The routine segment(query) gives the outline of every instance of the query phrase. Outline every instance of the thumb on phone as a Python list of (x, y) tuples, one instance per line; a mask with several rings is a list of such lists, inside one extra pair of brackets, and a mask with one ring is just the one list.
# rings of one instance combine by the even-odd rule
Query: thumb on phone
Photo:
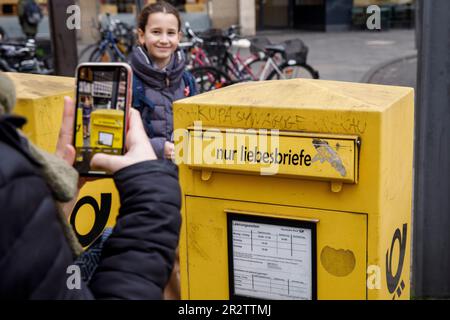
[(90, 166), (95, 170), (97, 170), (104, 171), (109, 173), (113, 173), (119, 170), (123, 167), (127, 165), (126, 164), (122, 165), (123, 160), (123, 156), (110, 155), (99, 153), (94, 155), (91, 161)]
[(91, 167), (99, 170), (103, 170), (110, 173), (114, 173), (128, 166), (141, 162), (149, 160), (156, 160), (157, 158), (145, 132), (139, 112), (131, 107), (129, 115), (129, 127), (126, 138), (127, 151), (125, 155), (121, 156), (101, 154), (95, 154), (91, 161)]

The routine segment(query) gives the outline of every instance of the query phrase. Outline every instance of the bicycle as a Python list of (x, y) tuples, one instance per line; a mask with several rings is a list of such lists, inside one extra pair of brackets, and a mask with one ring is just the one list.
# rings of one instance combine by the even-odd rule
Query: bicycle
[(185, 22), (185, 30), (184, 34), (187, 36), (188, 40), (187, 42), (181, 42), (178, 47), (185, 53), (187, 69), (190, 70), (196, 67), (211, 66), (212, 64), (206, 53), (202, 48), (203, 43), (204, 43), (203, 39), (199, 38), (194, 32), (191, 28), (189, 22)]
[(197, 67), (190, 70), (190, 71), (193, 76), (195, 80), (198, 93), (202, 93), (222, 88), (228, 86), (232, 84), (237, 83), (236, 81), (232, 81), (226, 74), (217, 68), (212, 66), (204, 66), (202, 67)]
[[(234, 25), (224, 31), (217, 29), (211, 29), (201, 33), (199, 35), (203, 40), (203, 49), (212, 63), (212, 65), (228, 75), (229, 78), (237, 82), (254, 80), (251, 74), (251, 70), (244, 65), (244, 61), (239, 54), (239, 50), (244, 48), (249, 48), (250, 42), (246, 39), (237, 39), (237, 32), (238, 26)], [(233, 47), (237, 49), (237, 53), (232, 52)]]
[[(211, 29), (196, 35), (187, 23), (186, 25), (186, 33), (190, 41), (182, 45), (188, 56), (188, 68), (195, 77), (199, 92), (203, 92), (218, 89), (234, 83), (245, 81), (256, 81), (280, 79), (307, 78), (318, 79), (320, 73), (307, 63), (308, 47), (299, 39), (288, 40), (275, 46), (266, 38), (255, 38), (250, 41), (244, 38), (238, 40), (237, 31), (238, 26), (232, 26), (225, 32), (219, 29)], [(240, 49), (250, 49), (251, 55), (248, 59), (243, 59), (240, 54)], [(232, 53), (233, 48), (238, 50)]]
[(319, 79), (319, 72), (307, 63), (308, 47), (299, 39), (286, 40), (280, 44), (276, 45), (271, 44), (267, 38), (256, 38), (251, 40), (252, 44), (250, 48), (253, 56), (246, 61), (245, 65), (254, 70), (256, 65), (258, 64), (257, 80), (291, 79), (296, 78), (306, 78)]
[(0, 70), (7, 72), (16, 72), (49, 75), (54, 73), (54, 71), (50, 64), (50, 61), (39, 59), (36, 53), (37, 49), (36, 43), (34, 39), (29, 39), (25, 42), (14, 43), (10, 42), (0, 42)]
[[(308, 78), (319, 79), (319, 72), (307, 63), (308, 47), (299, 39), (288, 40), (280, 44), (276, 45), (271, 44), (267, 38), (255, 38), (250, 41), (244, 38), (238, 39), (237, 32), (238, 26), (233, 25), (225, 32), (219, 29), (211, 29), (205, 32), (201, 33), (197, 36), (190, 28), (186, 28), (188, 34), (196, 46), (193, 66), (199, 65), (201, 66), (210, 65), (219, 69), (234, 81), (258, 81), (275, 79)], [(240, 49), (250, 49), (251, 55), (248, 59), (243, 59), (240, 54)], [(237, 49), (236, 52), (232, 52), (232, 48)]]
[(100, 34), (100, 40), (95, 44), (90, 45), (83, 50), (80, 54), (80, 61), (87, 52), (93, 51), (89, 56), (88, 61), (95, 62), (126, 62), (126, 57), (131, 51), (135, 41), (134, 30), (129, 26), (127, 24), (116, 19), (111, 19), (110, 13), (106, 13), (106, 24), (105, 28), (100, 21), (98, 28)]
[[(234, 37), (237, 26), (230, 27), (225, 34), (219, 29), (211, 29), (196, 35), (190, 27), (189, 23), (185, 23), (185, 33), (190, 41), (182, 43), (179, 46), (185, 51), (187, 59), (187, 68), (192, 73), (196, 80), (198, 92), (204, 92), (221, 88), (244, 80), (244, 76), (239, 72), (240, 68), (234, 61), (234, 55), (229, 55), (229, 46), (242, 45), (242, 40), (232, 41)], [(246, 79), (251, 80), (248, 76)]]
[(185, 34), (189, 41), (187, 42), (180, 43), (179, 46), (184, 52), (186, 57), (187, 70), (189, 70), (193, 76), (196, 82), (197, 92), (201, 93), (221, 88), (226, 86), (232, 83), (231, 79), (223, 72), (215, 66), (217, 60), (215, 57), (211, 57), (203, 48), (205, 41), (194, 33), (190, 26), (189, 22), (185, 22)]

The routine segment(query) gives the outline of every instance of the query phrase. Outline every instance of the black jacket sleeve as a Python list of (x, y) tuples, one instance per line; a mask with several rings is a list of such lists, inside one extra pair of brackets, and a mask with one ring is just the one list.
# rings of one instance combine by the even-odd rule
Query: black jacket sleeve
[(37, 169), (22, 153), (0, 142), (0, 299), (90, 299), (109, 298), (132, 299), (157, 299), (162, 297), (162, 292), (171, 271), (178, 242), (181, 219), (179, 210), (181, 200), (176, 167), (168, 161), (147, 161), (126, 168), (117, 173), (114, 178), (121, 198), (121, 207), (114, 232), (106, 242), (100, 263), (88, 287), (85, 283), (81, 283), (81, 289), (69, 289), (67, 285), (70, 275), (66, 270), (75, 262), (58, 219), (55, 203), (45, 182), (37, 173)]
[(124, 169), (115, 174), (114, 179), (120, 195), (121, 206), (117, 222), (112, 234), (105, 243), (99, 265), (90, 283), (90, 288), (96, 298), (141, 299), (160, 299), (173, 267), (181, 223), (180, 209), (181, 203), (181, 195), (177, 173), (177, 167), (168, 160), (156, 160), (139, 163)]

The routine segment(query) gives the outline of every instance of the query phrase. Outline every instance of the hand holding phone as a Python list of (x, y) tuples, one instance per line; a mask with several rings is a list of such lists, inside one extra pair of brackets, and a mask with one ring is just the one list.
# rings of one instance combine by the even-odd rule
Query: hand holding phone
[(91, 167), (97, 170), (102, 170), (112, 174), (124, 168), (144, 161), (157, 159), (156, 155), (150, 143), (144, 128), (142, 122), (139, 112), (134, 109), (130, 109), (129, 124), (129, 129), (127, 133), (126, 146), (127, 152), (122, 156), (118, 156), (103, 154), (100, 153), (93, 156), (91, 163)]
[(129, 111), (131, 103), (132, 73), (130, 66), (124, 63), (83, 63), (77, 67), (76, 113), (74, 128), (74, 143), (76, 154), (74, 166), (82, 176), (92, 176), (96, 177), (109, 176), (108, 172), (92, 168), (90, 164), (94, 155), (100, 153), (112, 155), (121, 155), (125, 154), (126, 135)]

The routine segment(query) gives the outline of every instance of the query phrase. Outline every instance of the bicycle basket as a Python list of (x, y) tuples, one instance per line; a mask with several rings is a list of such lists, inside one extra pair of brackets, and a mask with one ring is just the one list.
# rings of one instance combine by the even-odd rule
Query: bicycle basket
[(223, 30), (214, 28), (204, 31), (200, 32), (197, 33), (199, 37), (205, 40), (206, 41), (210, 41), (219, 39), (220, 40), (222, 38), (226, 38), (225, 34), (224, 34)]
[(302, 40), (298, 39), (294, 39), (290, 40), (287, 40), (282, 43), (285, 49), (285, 57), (287, 61), (294, 60), (298, 63), (303, 64), (305, 64), (307, 60), (308, 51), (308, 47), (304, 44)]
[(259, 37), (249, 40), (251, 41), (250, 52), (255, 55), (258, 55), (260, 51), (261, 52), (264, 52), (265, 47), (272, 44), (270, 40), (266, 37)]

